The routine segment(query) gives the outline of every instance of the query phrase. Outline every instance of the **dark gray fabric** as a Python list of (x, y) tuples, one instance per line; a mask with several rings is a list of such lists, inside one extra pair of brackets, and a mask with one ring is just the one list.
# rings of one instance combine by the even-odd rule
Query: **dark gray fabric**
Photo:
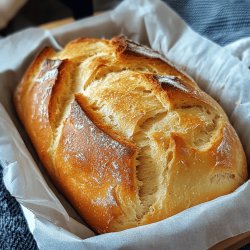
[(207, 1), (197, 0), (165, 0), (171, 8), (175, 10), (195, 31), (221, 45), (225, 45), (238, 39), (245, 37), (250, 36), (250, 0), (211, 0)]
[(20, 206), (16, 199), (12, 197), (5, 187), (3, 181), (2, 167), (0, 164), (0, 250), (7, 250), (11, 249), (16, 250), (33, 250), (38, 249), (35, 241), (32, 235), (29, 231), (26, 221), (24, 217)]

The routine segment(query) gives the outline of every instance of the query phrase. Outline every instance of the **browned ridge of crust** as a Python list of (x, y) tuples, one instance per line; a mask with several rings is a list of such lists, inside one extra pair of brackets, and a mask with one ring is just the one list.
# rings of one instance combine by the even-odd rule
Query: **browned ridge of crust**
[(121, 35), (110, 40), (83, 38), (70, 42), (60, 53), (46, 47), (35, 59), (26, 72), (15, 93), (15, 105), (19, 116), (44, 166), (56, 185), (68, 199), (87, 223), (98, 233), (117, 231), (162, 220), (195, 205), (232, 192), (247, 179), (246, 158), (238, 137), (224, 112), (217, 102), (201, 90), (191, 78), (176, 68), (157, 52), (129, 40)]

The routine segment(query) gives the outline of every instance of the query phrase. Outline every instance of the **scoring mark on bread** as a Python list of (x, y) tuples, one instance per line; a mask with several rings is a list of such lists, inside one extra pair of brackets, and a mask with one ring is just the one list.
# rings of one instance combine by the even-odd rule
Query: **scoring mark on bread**
[(125, 36), (123, 34), (112, 39), (112, 44), (116, 46), (117, 48), (117, 52), (123, 54), (138, 54), (141, 56), (142, 56), (153, 59), (158, 59), (164, 62), (169, 64), (169, 63), (166, 58), (165, 58), (160, 54), (152, 49), (144, 45), (139, 44), (129, 39)]
[(154, 75), (153, 78), (159, 82), (164, 90), (165, 89), (168, 87), (173, 87), (180, 90), (185, 92), (189, 92), (189, 91), (185, 85), (181, 83), (180, 79), (178, 77), (169, 75)]
[(46, 59), (42, 65), (37, 77), (35, 81), (35, 82), (39, 83), (43, 83), (43, 82), (52, 80), (56, 78), (58, 74), (58, 69), (62, 62), (62, 60), (56, 60)]
[(120, 159), (124, 154), (128, 154), (131, 152), (128, 148), (112, 138), (112, 137), (102, 130), (91, 118), (86, 110), (87, 109), (83, 109), (83, 106), (80, 100), (79, 95), (76, 100), (72, 103), (71, 113), (71, 117), (74, 121), (74, 126), (76, 130), (78, 130), (82, 131), (87, 129), (89, 134), (92, 138), (91, 142), (92, 141), (95, 142), (98, 146), (106, 150), (106, 149), (115, 150), (119, 153), (118, 156)]

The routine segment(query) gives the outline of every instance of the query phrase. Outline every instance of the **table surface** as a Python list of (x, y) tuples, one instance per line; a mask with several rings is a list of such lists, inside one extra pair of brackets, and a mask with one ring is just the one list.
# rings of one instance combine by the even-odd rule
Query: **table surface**
[[(250, 243), (250, 232), (246, 232), (237, 236), (229, 238), (217, 244), (211, 248), (209, 249), (212, 250), (219, 250), (224, 249), (229, 250), (238, 249), (241, 247), (245, 246), (245, 245)], [(40, 25), (41, 28), (46, 29), (51, 29), (68, 24), (74, 22), (74, 19), (70, 17), (60, 20), (59, 20), (52, 22), (46, 23), (42, 25)], [(94, 14), (97, 15), (98, 15), (98, 13)]]

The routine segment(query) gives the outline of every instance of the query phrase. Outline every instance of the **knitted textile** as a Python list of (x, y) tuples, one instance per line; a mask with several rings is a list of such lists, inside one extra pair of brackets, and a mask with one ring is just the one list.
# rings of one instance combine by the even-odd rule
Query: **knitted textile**
[(21, 207), (14, 197), (13, 198), (6, 189), (4, 185), (3, 180), (2, 166), (0, 164), (0, 249), (3, 250), (13, 249), (18, 250), (33, 250), (38, 249), (35, 241), (32, 235), (29, 230), (25, 219), (22, 213)]

